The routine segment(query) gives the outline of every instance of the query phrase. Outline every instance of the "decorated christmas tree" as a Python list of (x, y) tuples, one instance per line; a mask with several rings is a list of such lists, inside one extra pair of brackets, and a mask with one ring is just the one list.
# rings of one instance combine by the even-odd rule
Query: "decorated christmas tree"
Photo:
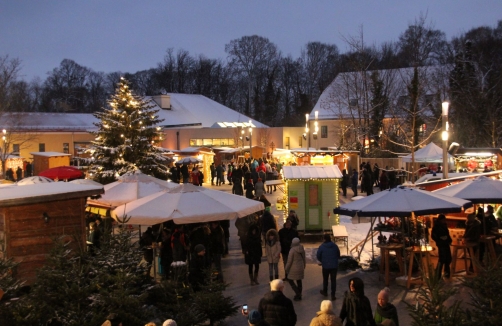
[(167, 179), (166, 159), (161, 155), (161, 151), (154, 145), (163, 139), (158, 124), (163, 121), (156, 116), (158, 112), (150, 100), (134, 95), (127, 80), (121, 78), (114, 93), (111, 97), (106, 108), (102, 111), (94, 114), (100, 121), (94, 124), (100, 129), (94, 133), (95, 137), (93, 144), (93, 161), (91, 169), (94, 180), (104, 184), (115, 181), (117, 177), (131, 171), (141, 170), (143, 173), (163, 179)]

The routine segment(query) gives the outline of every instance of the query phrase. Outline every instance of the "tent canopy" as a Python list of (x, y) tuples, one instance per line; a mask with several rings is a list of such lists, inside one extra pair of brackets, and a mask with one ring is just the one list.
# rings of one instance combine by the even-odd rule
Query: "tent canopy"
[(472, 206), (471, 202), (462, 199), (445, 196), (422, 190), (400, 186), (396, 188), (385, 190), (375, 194), (350, 203), (346, 204), (334, 209), (334, 213), (349, 216), (365, 216), (372, 217), (376, 216), (403, 217), (411, 216), (412, 213), (419, 215), (460, 212), (465, 208)]
[(469, 179), (453, 185), (435, 191), (432, 193), (468, 200), (474, 203), (502, 203), (502, 181), (498, 180), (494, 180), (485, 176), (480, 176), (474, 179)]
[[(419, 150), (415, 151), (415, 162), (420, 162), (443, 163), (443, 149), (431, 142), (427, 145)], [(412, 154), (410, 154), (401, 157), (403, 162), (412, 162)], [(448, 160), (450, 163), (453, 162), (453, 157), (448, 153)]]
[(188, 184), (184, 184), (172, 189), (158, 192), (130, 203), (120, 206), (111, 212), (112, 217), (118, 220), (127, 217), (126, 223), (131, 224), (152, 225), (172, 220), (177, 224), (184, 224), (226, 220), (230, 220), (239, 217), (243, 217), (264, 209), (264, 205), (262, 202), (231, 194), (216, 190), (213, 190)]

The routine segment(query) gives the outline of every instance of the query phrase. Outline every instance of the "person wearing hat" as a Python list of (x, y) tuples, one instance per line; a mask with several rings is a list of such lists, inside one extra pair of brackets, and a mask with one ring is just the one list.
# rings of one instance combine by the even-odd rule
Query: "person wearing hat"
[(261, 224), (261, 229), (263, 237), (265, 238), (266, 233), (271, 229), (277, 230), (277, 226), (275, 218), (271, 213), (271, 208), (270, 206), (266, 206), (263, 215), (262, 215), (260, 220)]
[(257, 181), (254, 187), (255, 192), (255, 196), (256, 198), (260, 198), (265, 192), (265, 187), (262, 178), (258, 177)]
[(444, 266), (444, 276), (449, 279), (450, 275), (450, 266), (452, 259), (451, 250), (450, 246), (452, 242), (446, 221), (446, 218), (444, 214), (440, 214), (436, 220), (431, 232), (431, 237), (436, 243), (438, 250), (438, 263), (436, 269), (438, 276), (441, 277), (442, 271)]
[(267, 322), (263, 320), (262, 316), (258, 310), (252, 310), (248, 313), (245, 313), (243, 312), (244, 315), (248, 317), (248, 324), (254, 326), (271, 326)]
[(298, 216), (295, 211), (296, 210), (290, 210), (289, 214), (287, 218), (287, 220), (291, 221), (292, 227), (293, 229), (297, 230), (297, 228), (299, 224), (299, 220)]
[(194, 291), (199, 291), (202, 285), (206, 284), (207, 277), (206, 272), (209, 267), (210, 267), (210, 263), (205, 255), (206, 251), (204, 245), (200, 244), (195, 246), (194, 251), (195, 254), (192, 255), (192, 259), (190, 260), (189, 273), (189, 281)]
[(292, 241), (291, 248), (288, 257), (288, 261), (285, 268), (285, 272), (288, 276), (288, 281), (292, 288), (295, 293), (294, 300), (298, 301), (302, 300), (302, 281), (304, 277), (304, 273), (306, 266), (306, 259), (304, 247), (300, 243), (300, 239), (295, 237)]
[[(286, 221), (284, 224), (282, 229), (278, 231), (281, 247), (281, 253), (284, 267), (285, 269), (288, 259), (289, 252), (291, 248), (291, 244), (293, 239), (298, 237), (299, 236), (297, 230), (292, 229), (292, 224), (290, 221)], [(286, 281), (288, 276), (287, 274), (286, 274), (283, 280)]]
[(316, 317), (313, 318), (309, 326), (342, 326), (342, 322), (340, 318), (334, 313), (333, 308), (332, 302), (329, 300), (322, 300), (320, 307), (320, 311), (318, 311)]

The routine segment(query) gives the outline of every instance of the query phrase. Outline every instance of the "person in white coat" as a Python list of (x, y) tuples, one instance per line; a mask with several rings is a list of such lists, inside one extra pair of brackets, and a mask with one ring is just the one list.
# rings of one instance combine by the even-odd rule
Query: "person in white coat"
[(302, 281), (304, 277), (304, 272), (306, 265), (306, 260), (304, 247), (300, 243), (300, 239), (295, 237), (292, 241), (291, 248), (289, 253), (285, 271), (288, 276), (288, 281), (296, 295), (293, 300), (298, 301), (302, 300)]
[(270, 281), (274, 280), (279, 278), (278, 265), (280, 259), (281, 249), (278, 233), (275, 229), (269, 229), (266, 234), (266, 240), (265, 247), (266, 251), (267, 261), (269, 265), (269, 275)]

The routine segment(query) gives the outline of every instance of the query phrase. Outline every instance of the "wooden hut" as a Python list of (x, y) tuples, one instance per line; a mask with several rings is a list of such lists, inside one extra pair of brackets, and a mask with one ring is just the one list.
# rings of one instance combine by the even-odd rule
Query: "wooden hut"
[(79, 239), (80, 243), (72, 242), (75, 247), (80, 246), (85, 248), (86, 230), (84, 211), (87, 197), (103, 193), (103, 187), (90, 185), (85, 185), (61, 182), (27, 185), (12, 185), (0, 187), (0, 258), (12, 258), (19, 263), (15, 274), (16, 278), (32, 283), (35, 279), (37, 269), (43, 265), (47, 254), (51, 248), (54, 237), (65, 236), (70, 240)]
[(339, 224), (332, 212), (334, 207), (339, 206), (339, 185), (342, 175), (337, 165), (326, 165), (324, 166), (284, 166), (283, 171), (285, 186), (286, 201), (287, 211), (291, 210), (295, 210), (299, 218), (300, 222), (297, 229), (308, 234), (331, 232), (332, 225)]
[(33, 175), (37, 175), (41, 172), (54, 167), (65, 166), (70, 166), (70, 160), (71, 154), (68, 154), (56, 152), (32, 152), (29, 154), (33, 155)]

